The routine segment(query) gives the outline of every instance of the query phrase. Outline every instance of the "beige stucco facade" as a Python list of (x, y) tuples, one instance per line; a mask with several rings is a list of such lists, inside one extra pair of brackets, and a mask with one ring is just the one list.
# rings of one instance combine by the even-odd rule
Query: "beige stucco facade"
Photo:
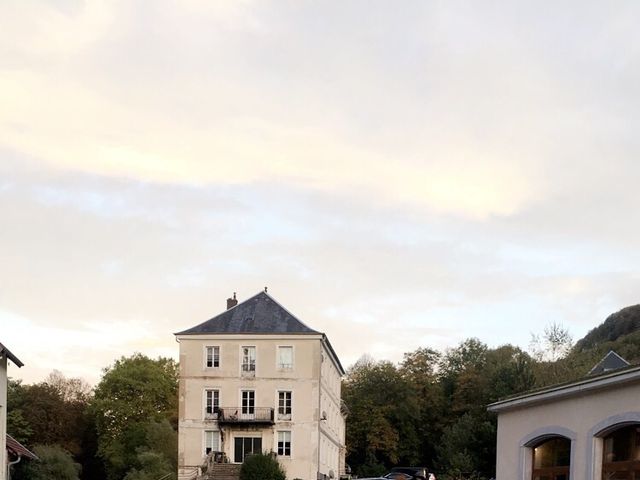
[[(255, 437), (261, 438), (262, 451), (278, 451), (278, 432), (290, 432), (291, 447), (289, 455), (279, 455), (278, 459), (285, 469), (289, 479), (314, 480), (320, 476), (337, 478), (344, 464), (345, 422), (341, 410), (341, 368), (324, 335), (258, 334), (203, 334), (199, 335), (176, 335), (180, 345), (179, 429), (179, 467), (183, 475), (202, 464), (205, 458), (206, 435), (214, 435), (216, 449), (225, 453), (230, 462), (236, 460), (236, 439)], [(232, 412), (242, 412), (242, 391), (254, 391), (256, 409), (273, 409), (273, 424), (258, 424), (251, 422), (223, 423), (218, 416), (206, 413), (206, 390), (217, 390), (219, 408)], [(250, 376), (241, 372), (243, 347), (255, 347), (255, 372)], [(293, 347), (293, 360), (291, 368), (281, 369), (278, 364), (278, 347)], [(291, 414), (278, 417), (278, 392), (291, 392)], [(206, 367), (207, 347), (218, 347), (219, 367)]]
[(569, 478), (573, 480), (602, 480), (603, 437), (606, 433), (622, 426), (640, 422), (640, 369), (635, 368), (581, 381), (504, 401), (492, 405), (488, 408), (498, 414), (497, 457), (497, 480), (532, 480), (533, 447), (543, 439), (555, 436), (567, 438), (571, 443)]

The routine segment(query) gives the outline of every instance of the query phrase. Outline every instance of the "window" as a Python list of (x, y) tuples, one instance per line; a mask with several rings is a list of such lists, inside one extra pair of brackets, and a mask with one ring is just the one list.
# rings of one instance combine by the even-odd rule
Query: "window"
[(536, 446), (533, 450), (533, 467), (532, 480), (569, 480), (571, 441), (563, 437), (554, 437), (544, 441)]
[(242, 463), (247, 455), (254, 454), (262, 453), (262, 447), (261, 445), (262, 441), (261, 437), (234, 437), (234, 463)]
[(205, 418), (216, 418), (219, 410), (219, 390), (205, 390)]
[(278, 391), (278, 420), (291, 420), (292, 406), (292, 391)]
[(289, 370), (293, 369), (293, 347), (289, 346), (278, 346), (278, 369), (283, 370)]
[(278, 431), (278, 439), (277, 454), (281, 456), (291, 456), (291, 431)]
[(206, 346), (206, 360), (205, 364), (207, 368), (218, 368), (220, 364), (220, 346)]
[(248, 418), (252, 418), (255, 414), (255, 391), (251, 390), (242, 390), (242, 413), (243, 417)]
[(616, 430), (603, 439), (604, 446), (603, 451), (603, 470), (602, 479), (640, 480), (640, 425), (630, 425), (632, 426), (623, 427)]
[(212, 452), (216, 452), (219, 451), (219, 431), (205, 431), (205, 456)]
[(255, 374), (256, 362), (256, 350), (254, 346), (243, 346), (242, 349), (242, 374), (246, 376), (252, 376)]

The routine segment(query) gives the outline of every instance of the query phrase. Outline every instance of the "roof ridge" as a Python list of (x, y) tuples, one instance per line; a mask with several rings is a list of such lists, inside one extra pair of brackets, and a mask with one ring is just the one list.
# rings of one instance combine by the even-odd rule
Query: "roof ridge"
[(268, 297), (281, 308), (295, 319), (305, 327), (318, 333), (323, 333), (316, 330), (312, 328), (300, 319), (285, 307), (279, 302), (271, 295), (265, 290), (261, 292), (260, 292), (256, 295), (254, 295), (254, 297), (260, 294), (261, 293), (263, 293)]
[(322, 333), (312, 328), (292, 313), (266, 291), (262, 290), (254, 295), (210, 318), (190, 328), (174, 333), (174, 335), (217, 334), (227, 334), (231, 333), (246, 334), (304, 334), (321, 335)]

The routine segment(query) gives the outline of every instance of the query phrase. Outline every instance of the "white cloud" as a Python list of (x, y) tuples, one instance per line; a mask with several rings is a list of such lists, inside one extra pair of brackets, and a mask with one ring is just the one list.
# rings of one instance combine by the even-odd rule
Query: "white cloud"
[[(55, 367), (91, 377), (120, 354), (173, 352), (171, 332), (200, 322), (219, 311), (232, 290), (246, 297), (267, 284), (280, 300), (315, 328), (326, 330), (347, 365), (367, 350), (394, 359), (418, 345), (448, 346), (471, 334), (488, 342), (523, 341), (548, 319), (565, 321), (579, 332), (593, 326), (609, 312), (636, 300), (639, 231), (630, 213), (637, 202), (638, 150), (635, 128), (638, 116), (636, 3), (568, 2), (546, 12), (536, 3), (407, 2), (401, 9), (382, 3), (323, 3), (74, 1), (51, 3), (27, 0), (0, 4), (0, 160), (1, 272), (0, 308), (17, 316), (18, 332), (38, 332), (33, 346), (16, 333), (10, 339), (32, 359), (47, 351), (33, 379)], [(102, 339), (104, 346), (93, 351), (89, 345)]]

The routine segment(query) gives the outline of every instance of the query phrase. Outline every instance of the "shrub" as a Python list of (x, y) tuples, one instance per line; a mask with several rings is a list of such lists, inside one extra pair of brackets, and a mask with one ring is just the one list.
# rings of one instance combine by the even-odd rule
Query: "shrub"
[(256, 454), (246, 457), (240, 471), (240, 480), (286, 480), (286, 476), (284, 471), (274, 455), (270, 454)]
[(34, 453), (39, 457), (39, 460), (26, 461), (16, 469), (15, 475), (11, 476), (17, 480), (79, 480), (79, 475), (81, 468), (79, 464), (75, 463), (71, 454), (58, 445), (40, 445), (33, 448)]

